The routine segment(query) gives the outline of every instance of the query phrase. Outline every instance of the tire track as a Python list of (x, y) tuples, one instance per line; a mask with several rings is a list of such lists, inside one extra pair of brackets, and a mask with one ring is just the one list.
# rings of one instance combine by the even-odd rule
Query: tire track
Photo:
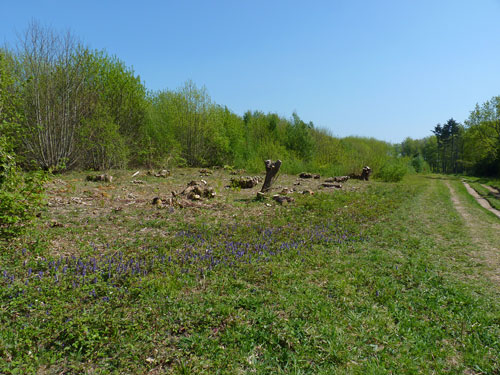
[[(446, 184), (450, 192), (451, 199), (457, 211), (463, 219), (473, 242), (477, 249), (471, 255), (486, 266), (485, 275), (500, 288), (500, 236), (495, 235), (500, 232), (500, 222), (486, 222), (477, 215), (478, 211), (472, 210), (465, 206), (454, 189), (447, 180)], [(468, 184), (464, 183), (467, 189)], [(469, 186), (468, 190), (473, 188)], [(478, 193), (474, 191), (475, 195)]]
[(492, 207), (488, 201), (488, 200), (480, 196), (467, 182), (463, 181), (462, 181), (467, 190), (469, 194), (473, 196), (480, 205), (484, 208), (493, 213), (498, 217), (500, 218), (500, 211)]

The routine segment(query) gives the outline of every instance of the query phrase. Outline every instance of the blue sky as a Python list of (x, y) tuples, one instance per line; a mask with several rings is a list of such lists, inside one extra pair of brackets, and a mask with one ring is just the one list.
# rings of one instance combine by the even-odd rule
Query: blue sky
[(134, 68), (150, 90), (177, 89), (189, 78), (200, 86), (205, 85), (212, 99), (239, 114), (250, 109), (290, 116), (295, 110), (304, 121), (313, 121), (316, 126), (330, 129), (337, 136), (361, 135), (398, 143), (408, 136), (419, 138), (429, 135), (435, 125), (452, 117), (463, 123), (477, 102), (481, 103), (500, 93), (500, 0), (362, 0), (317, 1), (247, 0), (122, 1), (28, 0), (17, 1), (1, 0), (0, 40), (13, 46), (17, 39), (16, 33), (22, 32), (33, 19), (59, 30), (70, 30), (93, 48), (106, 50)]

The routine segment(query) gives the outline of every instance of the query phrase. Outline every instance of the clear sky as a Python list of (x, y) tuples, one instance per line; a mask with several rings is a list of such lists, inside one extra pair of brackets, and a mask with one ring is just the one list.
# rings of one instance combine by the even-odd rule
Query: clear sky
[(328, 1), (262, 0), (179, 0), (175, 1), (85, 0), (0, 0), (0, 40), (12, 45), (32, 19), (61, 31), (69, 29), (92, 48), (106, 50), (134, 68), (150, 90), (177, 89), (189, 78), (199, 86), (205, 85), (212, 99), (239, 114), (250, 109), (290, 116), (295, 110), (303, 120), (328, 129), (336, 136), (361, 135), (398, 143), (408, 136), (419, 138), (429, 135), (435, 125), (452, 117), (462, 123), (476, 104), (500, 94), (500, 0), (332, 0)]

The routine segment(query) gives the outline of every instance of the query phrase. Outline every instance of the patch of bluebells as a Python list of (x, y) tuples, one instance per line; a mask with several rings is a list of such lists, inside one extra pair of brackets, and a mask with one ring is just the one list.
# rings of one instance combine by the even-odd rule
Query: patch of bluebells
[(160, 248), (143, 246), (139, 249), (138, 254), (128, 255), (122, 252), (110, 253), (112, 247), (108, 244), (102, 245), (90, 244), (95, 255), (85, 258), (72, 256), (68, 256), (51, 259), (30, 259), (25, 248), (20, 255), (25, 258), (21, 269), (14, 273), (5, 270), (1, 271), (0, 287), (7, 286), (7, 292), (0, 294), (0, 298), (11, 300), (18, 298), (26, 293), (50, 293), (56, 290), (82, 290), (84, 297), (99, 303), (111, 303), (114, 297), (130, 292), (128, 286), (134, 285), (147, 275), (154, 274), (164, 275), (168, 273), (181, 278), (183, 274), (205, 275), (222, 268), (236, 269), (245, 265), (257, 265), (271, 261), (284, 254), (298, 255), (303, 260), (313, 245), (323, 245), (326, 250), (344, 243), (363, 241), (363, 236), (344, 230), (336, 224), (327, 223), (307, 228), (296, 228), (292, 225), (280, 227), (271, 227), (227, 225), (216, 231), (202, 231), (195, 228), (178, 232), (169, 246), (176, 248), (165, 255)]

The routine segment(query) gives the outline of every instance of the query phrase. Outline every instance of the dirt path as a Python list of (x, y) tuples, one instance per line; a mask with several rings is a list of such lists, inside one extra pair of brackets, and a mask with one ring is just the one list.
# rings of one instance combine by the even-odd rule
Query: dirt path
[(490, 186), (485, 184), (481, 184), (481, 186), (482, 186), (488, 190), (494, 195), (498, 198), (500, 198), (500, 192), (496, 189)]
[[(485, 273), (490, 280), (500, 287), (500, 236), (496, 236), (496, 233), (500, 232), (500, 222), (486, 222), (478, 216), (478, 212), (470, 209), (466, 207), (450, 183), (446, 180), (446, 184), (450, 192), (451, 199), (456, 209), (464, 220), (466, 225), (470, 232), (471, 238), (477, 248), (471, 255), (482, 263), (486, 265), (487, 269)], [(467, 189), (472, 196), (479, 195), (468, 184), (464, 183)], [(471, 189), (474, 193), (470, 192)]]
[[(484, 198), (479, 195), (467, 182), (463, 181), (463, 183), (465, 186), (469, 194), (471, 194), (482, 207), (493, 213), (500, 218), (500, 211), (492, 207), (488, 201)], [(491, 188), (494, 190), (496, 189)]]

